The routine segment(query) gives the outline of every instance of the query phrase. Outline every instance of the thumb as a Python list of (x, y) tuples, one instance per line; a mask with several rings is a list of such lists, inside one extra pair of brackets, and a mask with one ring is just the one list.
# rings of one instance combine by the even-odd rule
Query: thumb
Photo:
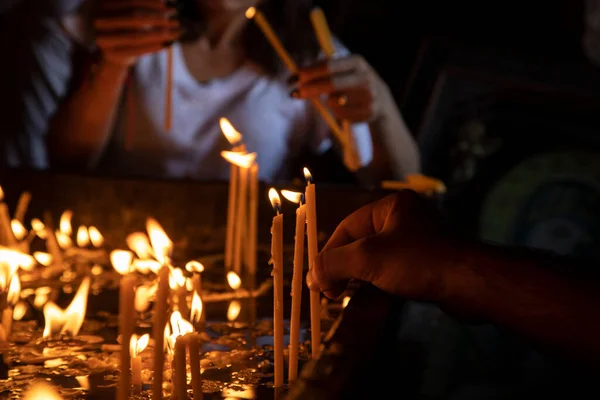
[(377, 249), (381, 248), (382, 237), (378, 235), (360, 239), (347, 245), (326, 250), (320, 253), (316, 258), (313, 270), (309, 272), (310, 276), (306, 278), (310, 286), (311, 290), (316, 290), (325, 291), (328, 297), (338, 297), (345, 289), (350, 279), (356, 279), (372, 283), (376, 280), (380, 269), (380, 263), (378, 262), (381, 252)]

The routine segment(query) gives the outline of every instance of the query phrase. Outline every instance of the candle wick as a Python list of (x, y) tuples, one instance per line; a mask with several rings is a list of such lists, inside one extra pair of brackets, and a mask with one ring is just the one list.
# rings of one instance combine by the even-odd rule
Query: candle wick
[(304, 205), (305, 203), (305, 193), (302, 193), (300, 197), (300, 205)]

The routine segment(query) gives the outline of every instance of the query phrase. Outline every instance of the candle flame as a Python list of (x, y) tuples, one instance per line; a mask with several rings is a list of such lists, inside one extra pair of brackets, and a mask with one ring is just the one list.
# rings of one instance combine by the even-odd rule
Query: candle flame
[(203, 303), (198, 293), (194, 291), (192, 299), (191, 310), (191, 317), (190, 317), (192, 321), (197, 323), (200, 322), (202, 314), (203, 308)]
[(88, 229), (89, 238), (91, 242), (94, 247), (98, 248), (102, 246), (104, 242), (104, 238), (103, 236), (98, 229), (94, 226), (90, 226)]
[(189, 272), (196, 273), (200, 273), (204, 272), (204, 268), (203, 264), (197, 261), (190, 261), (186, 264), (185, 269)]
[(21, 285), (20, 281), (19, 276), (18, 274), (14, 274), (11, 279), (8, 291), (7, 298), (8, 303), (15, 305), (18, 302), (21, 290)]
[(246, 10), (245, 15), (247, 19), (253, 19), (256, 13), (256, 9), (255, 7), (251, 7)]
[(19, 268), (28, 271), (32, 270), (35, 265), (35, 259), (31, 256), (27, 254), (11, 249), (0, 246), (0, 266), (2, 263), (9, 265), (11, 270), (15, 271)]
[(152, 247), (156, 258), (162, 265), (168, 264), (168, 258), (170, 255), (173, 246), (172, 242), (165, 232), (161, 225), (156, 220), (152, 218), (148, 218), (146, 223), (149, 238)]
[(342, 305), (343, 308), (347, 308), (346, 307), (349, 303), (351, 299), (351, 297), (349, 296), (347, 296), (343, 298)]
[(276, 190), (277, 189), (271, 188), (268, 193), (269, 199), (274, 210), (278, 213), (280, 212), (281, 205), (281, 201), (279, 195)]
[(131, 268), (145, 275), (147, 275), (150, 271), (157, 274), (162, 266), (159, 262), (155, 260), (147, 259), (139, 260), (141, 259), (137, 259), (132, 262)]
[(172, 290), (174, 290), (180, 287), (184, 287), (186, 282), (186, 279), (184, 275), (182, 270), (178, 268), (171, 268), (170, 274), (169, 277), (169, 285)]
[(39, 381), (30, 386), (27, 390), (23, 395), (22, 400), (64, 400), (59, 394), (54, 388), (54, 387), (43, 381)]
[(151, 245), (148, 237), (145, 233), (139, 232), (135, 232), (127, 236), (126, 241), (129, 248), (141, 259), (146, 259), (154, 257), (154, 252)]
[(124, 250), (115, 250), (110, 253), (110, 260), (113, 267), (119, 274), (124, 275), (130, 272), (130, 268), (133, 260), (133, 255), (130, 251)]
[(63, 310), (52, 302), (46, 303), (43, 310), (45, 323), (43, 335), (44, 338), (52, 336), (54, 333), (59, 332), (62, 334), (68, 334), (72, 336), (76, 336), (83, 325), (87, 308), (87, 300), (91, 281), (89, 277), (84, 278), (75, 295), (72, 301), (67, 308)]
[(239, 315), (241, 310), (241, 306), (240, 302), (236, 300), (232, 300), (229, 305), (227, 313), (227, 317), (228, 321), (232, 322), (236, 320), (237, 319)]
[(72, 227), (71, 222), (73, 214), (74, 213), (70, 210), (65, 210), (62, 214), (60, 218), (59, 227), (60, 232), (64, 235), (67, 236), (71, 236), (72, 234)]
[(313, 179), (312, 175), (308, 169), (309, 168), (304, 167), (303, 169), (303, 173), (305, 177), (306, 180), (310, 183), (312, 183)]
[(11, 229), (16, 239), (19, 241), (23, 240), (27, 235), (27, 230), (19, 220), (14, 219), (12, 220), (11, 221)]
[(90, 236), (88, 230), (86, 226), (80, 226), (78, 229), (76, 237), (77, 246), (80, 247), (85, 247), (89, 245), (90, 241)]
[(42, 221), (34, 217), (31, 221), (31, 225), (32, 229), (36, 232), (37, 236), (41, 238), (42, 239), (46, 239), (47, 235), (46, 228)]
[(146, 348), (149, 342), (149, 334), (147, 333), (140, 337), (134, 333), (130, 340), (130, 353), (131, 357), (136, 357), (143, 352)]
[(150, 299), (156, 294), (158, 285), (156, 283), (150, 286), (139, 286), (135, 291), (134, 303), (134, 307), (136, 311), (141, 313), (145, 311), (149, 308), (150, 304)]
[(20, 321), (26, 314), (28, 310), (28, 306), (26, 302), (22, 301), (19, 301), (15, 306), (13, 312), (13, 320), (18, 321)]
[(220, 118), (220, 126), (223, 133), (226, 138), (231, 145), (234, 146), (240, 143), (242, 139), (242, 135), (237, 131), (229, 121), (229, 120), (225, 118)]
[(256, 159), (257, 153), (247, 153), (227, 151), (222, 151), (221, 154), (222, 157), (229, 162), (241, 168), (250, 168)]
[(52, 262), (52, 255), (48, 253), (42, 252), (35, 252), (34, 251), (33, 256), (38, 263), (44, 266), (49, 266)]
[(67, 235), (60, 231), (56, 231), (55, 234), (58, 243), (60, 247), (64, 250), (72, 246), (72, 242), (71, 238)]
[(299, 204), (302, 200), (303, 193), (286, 190), (281, 190), (281, 195), (289, 201), (294, 203)]
[(174, 311), (171, 315), (169, 323), (165, 328), (165, 344), (169, 353), (172, 354), (174, 349), (175, 344), (177, 337), (186, 335), (188, 333), (193, 333), (193, 325), (188, 321), (184, 319), (179, 311)]
[(227, 273), (227, 279), (229, 286), (234, 290), (238, 290), (241, 286), (241, 279), (238, 274), (232, 271), (231, 271)]

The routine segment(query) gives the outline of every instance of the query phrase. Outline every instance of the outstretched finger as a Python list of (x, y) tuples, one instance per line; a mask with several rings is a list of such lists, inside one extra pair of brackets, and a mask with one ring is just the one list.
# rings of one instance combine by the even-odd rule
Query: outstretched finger
[(352, 55), (351, 56), (342, 58), (328, 60), (317, 63), (313, 65), (302, 68), (298, 71), (298, 82), (301, 83), (327, 78), (329, 76), (336, 74), (346, 74), (358, 72), (362, 72), (363, 59), (360, 56)]

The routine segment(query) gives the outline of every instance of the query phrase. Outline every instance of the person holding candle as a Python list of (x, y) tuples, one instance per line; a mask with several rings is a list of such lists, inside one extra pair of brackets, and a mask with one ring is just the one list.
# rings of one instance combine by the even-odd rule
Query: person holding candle
[[(84, 166), (110, 173), (202, 179), (225, 179), (229, 173), (228, 164), (218, 156), (227, 147), (219, 129), (219, 119), (226, 116), (243, 134), (249, 152), (257, 152), (261, 180), (270, 180), (289, 177), (289, 165), (304, 152), (323, 154), (333, 148), (327, 125), (309, 103), (293, 97), (285, 80), (289, 75), (259, 30), (245, 18), (244, 11), (258, 2), (251, 0), (223, 1), (191, 0), (181, 1), (178, 21), (176, 8), (159, 0), (102, 0), (94, 17), (95, 38), (77, 31), (70, 35), (96, 51), (84, 55), (88, 62), (77, 67), (71, 87), (50, 125), (47, 144), (53, 165), (68, 168)], [(371, 68), (358, 70), (352, 67), (350, 73), (362, 78), (368, 73), (368, 79), (353, 79), (349, 85), (336, 87), (335, 95), (324, 89), (319, 93), (334, 98), (349, 98), (348, 108), (332, 107), (336, 118), (344, 118), (348, 110), (364, 107), (366, 111), (352, 116), (361, 165), (376, 176), (401, 178), (402, 173), (418, 172), (418, 151), (386, 87)], [(318, 58), (319, 48), (308, 16), (313, 5), (311, 0), (263, 0), (259, 6), (299, 65), (314, 65)], [(164, 130), (164, 93), (166, 62), (166, 46), (171, 46), (173, 54), (173, 124), (169, 133)], [(300, 97), (310, 97), (320, 90), (309, 78), (324, 77), (319, 67), (309, 67), (300, 73), (298, 83)], [(338, 44), (339, 65), (355, 64), (356, 57)], [(71, 25), (78, 29), (92, 24), (81, 23)], [(331, 77), (338, 81), (336, 69)]]
[(519, 334), (535, 343), (537, 347), (571, 360), (582, 361), (600, 369), (600, 347), (597, 338), (600, 333), (600, 323), (592, 317), (600, 306), (600, 277), (596, 270), (586, 269), (577, 274), (572, 270), (579, 262), (535, 250), (503, 247), (461, 239), (445, 226), (430, 203), (411, 191), (405, 190), (359, 209), (340, 224), (316, 260), (316, 267), (307, 274), (307, 283), (311, 289), (323, 291), (330, 299), (342, 295), (350, 279), (369, 282), (387, 292), (410, 299), (436, 303), (448, 313), (472, 320), (489, 322)]

